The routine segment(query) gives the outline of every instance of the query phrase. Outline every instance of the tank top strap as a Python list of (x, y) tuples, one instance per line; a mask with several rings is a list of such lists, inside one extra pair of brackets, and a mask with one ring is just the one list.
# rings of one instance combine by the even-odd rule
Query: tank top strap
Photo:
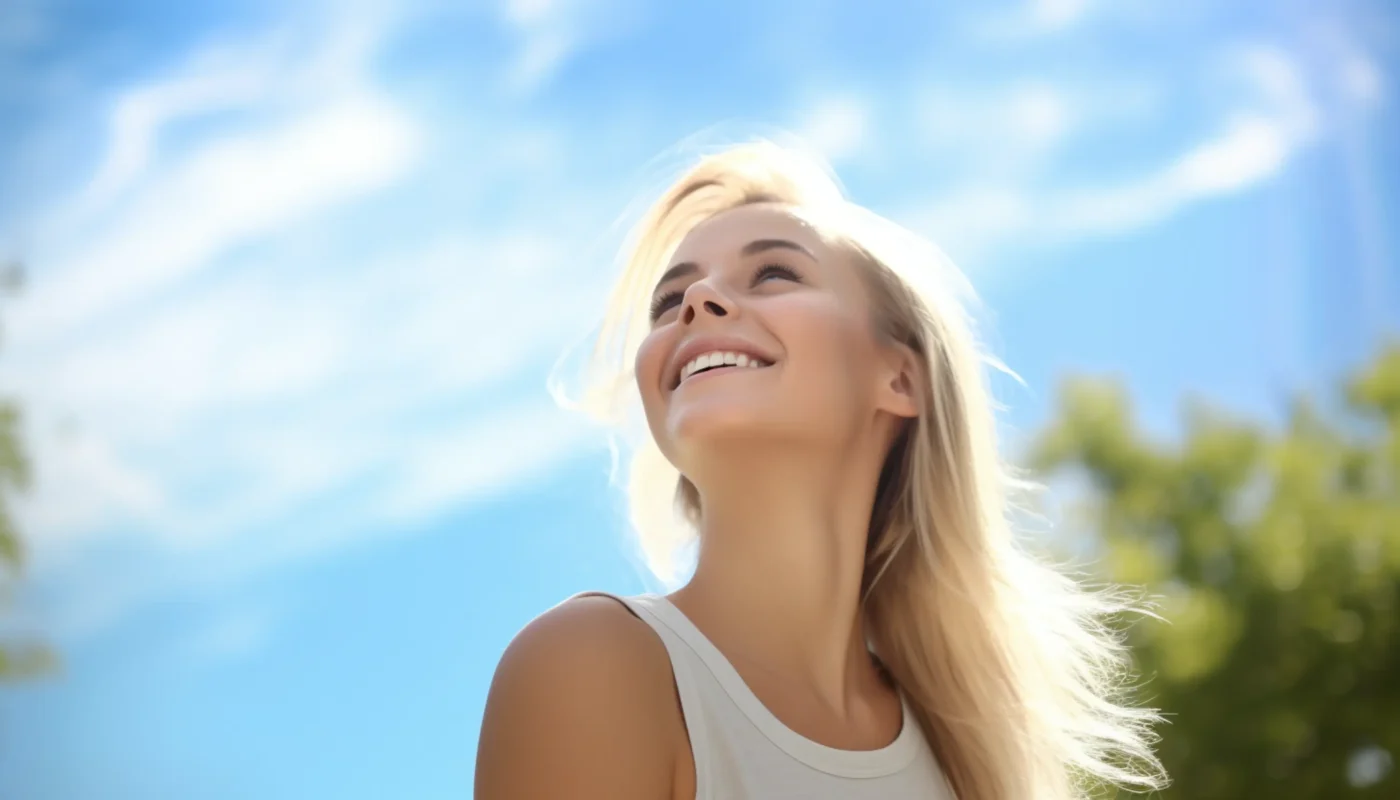
[(623, 596), (601, 591), (586, 591), (574, 595), (568, 599), (592, 596), (607, 597), (621, 604), (636, 617), (648, 625), (663, 643), (668, 655), (695, 766), (697, 800), (710, 799), (708, 734), (704, 700), (696, 669), (704, 666), (698, 655), (679, 633), (669, 626), (656, 611), (655, 597), (651, 595)]

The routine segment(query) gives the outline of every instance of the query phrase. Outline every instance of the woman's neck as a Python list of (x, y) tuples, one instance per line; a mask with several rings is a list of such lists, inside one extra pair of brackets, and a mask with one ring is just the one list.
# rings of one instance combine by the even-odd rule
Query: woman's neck
[(730, 457), (725, 467), (706, 471), (701, 488), (703, 513), (699, 556), (694, 577), (672, 599), (731, 656), (788, 680), (801, 682), (836, 709), (846, 708), (851, 697), (878, 679), (867, 651), (860, 611), (860, 593), (867, 533), (882, 454), (874, 448), (857, 448), (838, 459), (816, 458), (809, 453), (753, 454), (742, 460)]

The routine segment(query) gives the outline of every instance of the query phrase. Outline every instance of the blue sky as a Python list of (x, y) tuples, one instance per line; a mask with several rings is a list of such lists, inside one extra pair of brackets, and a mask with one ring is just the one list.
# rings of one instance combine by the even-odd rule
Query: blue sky
[(478, 722), (495, 658), (522, 623), (575, 591), (651, 589), (626, 538), (600, 432), (552, 406), (544, 381), (559, 354), (588, 331), (611, 272), (620, 214), (678, 163), (674, 145), (704, 130), (706, 144), (773, 129), (798, 133), (829, 156), (855, 199), (937, 240), (969, 274), (985, 300), (988, 341), (1028, 385), (999, 381), (1009, 453), (1048, 416), (1057, 379), (1068, 372), (1117, 373), (1130, 385), (1144, 425), (1169, 437), (1181, 396), (1200, 394), (1242, 414), (1276, 420), (1288, 392), (1316, 388), (1364, 358), (1400, 317), (1397, 100), (1400, 18), (1384, 3), (1043, 0), (1003, 3), (767, 2), (691, 5), (619, 0), (515, 0), (498, 3), (18, 3), (0, 5), (0, 256), (24, 260), (29, 280), (22, 295), (4, 301), (0, 390), (21, 400), (37, 482), (13, 511), (33, 550), (30, 576), (2, 624), (48, 636), (64, 653), (64, 672), (48, 681), (0, 690), (0, 797), (38, 799), (469, 797)]

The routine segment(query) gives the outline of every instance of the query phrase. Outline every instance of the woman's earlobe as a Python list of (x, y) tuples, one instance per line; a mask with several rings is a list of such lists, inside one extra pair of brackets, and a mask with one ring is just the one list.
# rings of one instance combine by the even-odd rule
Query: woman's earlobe
[(893, 377), (890, 383), (890, 412), (902, 417), (911, 418), (919, 415), (919, 394), (918, 383), (912, 370), (906, 368), (898, 371)]
[(922, 384), (917, 356), (910, 350), (901, 346), (893, 353), (894, 357), (889, 364), (892, 370), (886, 389), (885, 410), (900, 417), (911, 418), (919, 416), (921, 405)]

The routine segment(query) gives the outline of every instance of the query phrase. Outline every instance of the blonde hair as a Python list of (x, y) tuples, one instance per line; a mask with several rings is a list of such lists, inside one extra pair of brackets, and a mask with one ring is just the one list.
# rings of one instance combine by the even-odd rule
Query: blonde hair
[[(899, 684), (961, 800), (1056, 800), (1082, 796), (1105, 783), (1151, 790), (1166, 781), (1152, 750), (1155, 712), (1120, 704), (1129, 659), (1121, 639), (1104, 622), (1127, 607), (1116, 594), (1091, 592), (1021, 548), (1009, 519), (1011, 491), (1028, 487), (998, 457), (992, 401), (986, 382), (981, 354), (962, 300), (973, 295), (964, 278), (933, 245), (845, 199), (838, 182), (821, 160), (792, 148), (759, 140), (706, 155), (671, 185), (634, 226), (623, 251), (624, 263), (584, 372), (583, 408), (608, 421), (621, 422), (638, 407), (632, 364), (639, 345), (650, 329), (647, 308), (654, 283), (678, 244), (695, 225), (723, 211), (751, 203), (772, 202), (790, 206), (856, 255), (871, 289), (880, 334), (910, 347), (924, 362), (920, 411), (893, 447), (882, 470), (868, 540), (862, 606), (872, 649)], [(675, 582), (677, 550), (695, 539), (699, 510), (693, 486), (663, 457), (649, 434), (635, 440), (628, 487), (631, 517), (649, 566), (665, 581)]]

